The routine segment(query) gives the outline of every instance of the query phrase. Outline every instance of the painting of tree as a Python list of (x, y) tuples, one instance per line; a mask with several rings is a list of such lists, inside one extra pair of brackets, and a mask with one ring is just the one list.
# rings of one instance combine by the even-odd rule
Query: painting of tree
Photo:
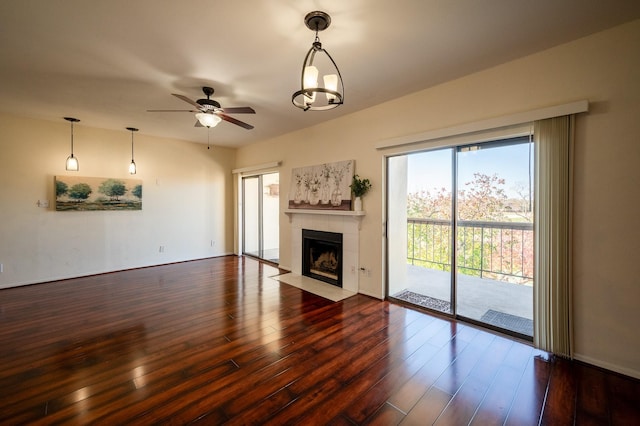
[(55, 176), (56, 211), (84, 211), (107, 210), (142, 210), (142, 182), (138, 179), (124, 179), (70, 176)]
[(131, 192), (132, 194), (133, 195), (139, 199), (143, 198), (142, 197), (142, 185), (136, 185), (132, 190)]
[(93, 191), (89, 185), (85, 183), (79, 183), (74, 185), (73, 185), (69, 191), (69, 197), (77, 201), (86, 200)]
[(119, 197), (123, 196), (127, 191), (127, 189), (124, 182), (120, 180), (114, 179), (108, 179), (103, 182), (99, 187), (98, 191), (110, 197), (110, 201), (119, 201)]
[(57, 197), (65, 195), (68, 191), (68, 186), (65, 182), (58, 180), (55, 181), (56, 197)]

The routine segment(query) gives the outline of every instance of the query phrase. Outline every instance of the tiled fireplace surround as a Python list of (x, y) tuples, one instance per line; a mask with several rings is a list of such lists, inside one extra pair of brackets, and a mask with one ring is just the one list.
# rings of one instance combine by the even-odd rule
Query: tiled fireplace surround
[[(302, 275), (302, 229), (306, 229), (329, 232), (343, 233), (343, 258), (342, 267), (343, 289), (358, 293), (359, 243), (360, 221), (364, 213), (349, 211), (326, 211), (304, 210), (289, 210), (285, 212), (289, 217), (291, 225), (291, 273)], [(322, 284), (331, 285), (326, 283)]]

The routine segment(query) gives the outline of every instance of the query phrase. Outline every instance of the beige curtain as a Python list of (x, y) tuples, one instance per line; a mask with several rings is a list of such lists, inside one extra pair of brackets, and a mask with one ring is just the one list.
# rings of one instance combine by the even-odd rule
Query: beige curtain
[(572, 171), (574, 115), (543, 120), (534, 122), (536, 194), (535, 223), (535, 274), (534, 297), (534, 344), (539, 348), (568, 358), (572, 358), (571, 263)]

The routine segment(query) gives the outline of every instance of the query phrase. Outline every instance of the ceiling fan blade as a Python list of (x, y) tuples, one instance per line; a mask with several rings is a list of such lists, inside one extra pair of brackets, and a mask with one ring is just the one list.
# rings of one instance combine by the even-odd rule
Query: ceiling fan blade
[(254, 126), (231, 117), (221, 113), (216, 114), (224, 120), (231, 123), (235, 124), (248, 130), (249, 130), (254, 128)]
[(253, 108), (249, 107), (226, 107), (221, 109), (224, 113), (241, 114), (239, 113), (255, 114), (255, 110)]
[(189, 112), (194, 113), (201, 112), (198, 110), (166, 110), (162, 109), (164, 110), (147, 110), (147, 112)]
[(190, 99), (185, 96), (178, 94), (171, 94), (174, 96), (194, 106), (200, 110), (200, 105), (194, 101)]

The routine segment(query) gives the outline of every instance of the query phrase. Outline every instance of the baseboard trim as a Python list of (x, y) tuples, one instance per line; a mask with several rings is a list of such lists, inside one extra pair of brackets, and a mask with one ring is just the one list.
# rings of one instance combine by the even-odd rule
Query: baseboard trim
[(365, 291), (361, 290), (363, 289), (358, 289), (358, 293), (380, 300), (384, 300), (384, 297), (379, 294), (375, 294), (371, 292)]
[(574, 354), (574, 359), (582, 362), (614, 372), (637, 379), (640, 379), (640, 371), (639, 371), (621, 366), (594, 358), (587, 356), (579, 354)]
[(292, 271), (291, 267), (286, 265), (280, 264), (278, 265), (278, 269), (284, 270), (290, 272)]
[(9, 285), (2, 287), (0, 285), (0, 290), (4, 289), (51, 283), (54, 282), (68, 280), (108, 274), (133, 270), (149, 268), (174, 264), (208, 259), (220, 257), (235, 256), (234, 252), (228, 252), (215, 255), (188, 259), (178, 259), (162, 263), (144, 264), (112, 270), (104, 270), (86, 271), (78, 275), (67, 275), (55, 276), (39, 279), (22, 282), (10, 283)]

